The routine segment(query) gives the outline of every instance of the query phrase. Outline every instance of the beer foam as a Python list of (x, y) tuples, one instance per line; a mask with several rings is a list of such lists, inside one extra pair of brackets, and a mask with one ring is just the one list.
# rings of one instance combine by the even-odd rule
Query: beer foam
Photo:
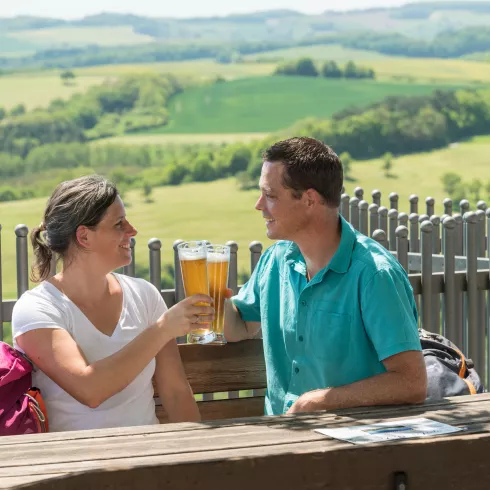
[(210, 263), (217, 263), (228, 262), (228, 256), (224, 254), (209, 252), (208, 251), (207, 257), (207, 261)]
[(190, 250), (181, 249), (179, 252), (179, 256), (180, 260), (184, 260), (188, 261), (195, 260), (199, 260), (206, 259), (206, 255), (205, 251), (201, 251), (197, 253), (196, 254), (195, 250), (189, 249)]

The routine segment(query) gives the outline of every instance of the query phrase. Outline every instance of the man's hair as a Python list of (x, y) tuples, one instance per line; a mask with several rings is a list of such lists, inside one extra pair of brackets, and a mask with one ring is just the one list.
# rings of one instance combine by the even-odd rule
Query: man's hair
[(334, 151), (327, 145), (313, 138), (305, 137), (296, 137), (274, 143), (263, 154), (263, 159), (272, 163), (280, 163), (284, 165), (283, 183), (284, 187), (292, 189), (294, 197), (299, 199), (306, 189), (314, 189), (322, 196), (327, 206), (332, 207), (339, 207), (343, 183), (343, 169), (341, 161)]

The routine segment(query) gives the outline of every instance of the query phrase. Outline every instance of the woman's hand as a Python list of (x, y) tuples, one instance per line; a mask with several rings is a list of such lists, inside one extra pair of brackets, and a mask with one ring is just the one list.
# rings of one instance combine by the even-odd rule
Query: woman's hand
[(213, 304), (212, 298), (206, 295), (199, 294), (186, 298), (170, 308), (158, 319), (157, 324), (166, 332), (170, 334), (172, 338), (187, 335), (192, 330), (211, 323), (214, 319), (214, 308), (210, 306), (196, 306), (197, 303), (202, 303)]

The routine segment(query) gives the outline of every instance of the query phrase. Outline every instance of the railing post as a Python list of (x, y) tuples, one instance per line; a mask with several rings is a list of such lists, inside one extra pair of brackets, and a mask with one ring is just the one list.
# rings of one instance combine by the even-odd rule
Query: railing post
[[(485, 257), (486, 249), (485, 229), (486, 225), (485, 221), (485, 210), (478, 208), (475, 213), (476, 217), (476, 248), (475, 252), (477, 257)], [(483, 332), (481, 337), (485, 338), (489, 333), (487, 329), (487, 293), (484, 291), (477, 291), (477, 316), (478, 318), (477, 323), (479, 327)], [(485, 360), (486, 350), (486, 346), (483, 341), (483, 355)], [(486, 361), (482, 362), (486, 367)], [(489, 383), (487, 378), (486, 387)], [(482, 201), (477, 204), (481, 205)]]
[(464, 214), (470, 211), (470, 204), (468, 200), (464, 199), (462, 200), (461, 200), (459, 204), (460, 208), (460, 213), (463, 217), (464, 215)]
[[(487, 309), (488, 307), (486, 318), (487, 344), (487, 390), (490, 385), (490, 290), (487, 293)], [(490, 261), (490, 208), (487, 208), (485, 212), (486, 213), (487, 223), (487, 256)], [(489, 268), (489, 280), (490, 278), (490, 266)]]
[(368, 209), (369, 205), (367, 201), (363, 200), (361, 201), (360, 201), (358, 205), (359, 213), (359, 231), (363, 234), (367, 236), (369, 236), (368, 224)]
[(389, 251), (396, 251), (396, 231), (398, 220), (398, 212), (396, 208), (391, 208), (388, 213), (389, 227)]
[(379, 206), (377, 204), (373, 203), (374, 204), (369, 205), (368, 209), (369, 213), (370, 227), (369, 226), (370, 231), (370, 235), (368, 236), (372, 236), (375, 230), (378, 229), (379, 218), (378, 211)]
[(426, 213), (429, 217), (435, 214), (435, 200), (434, 198), (429, 196), (429, 197), (426, 198)]
[(162, 244), (160, 240), (156, 238), (153, 238), (148, 241), (149, 256), (150, 282), (157, 288), (160, 293), (161, 290), (161, 250)]
[(410, 252), (414, 253), (418, 253), (420, 249), (419, 244), (419, 224), (418, 220), (419, 216), (415, 213), (411, 213), (409, 217), (410, 225), (409, 244), (409, 248)]
[(386, 248), (387, 248), (387, 237), (386, 232), (380, 229), (374, 230), (374, 231), (372, 235), (372, 238), (376, 241), (382, 246)]
[(441, 233), (440, 229), (441, 219), (439, 216), (433, 215), (430, 218), (430, 220), (433, 225), (433, 253), (436, 254), (440, 254), (441, 252)]
[(455, 256), (456, 222), (452, 217), (446, 217), (443, 222), (444, 261), (444, 320), (442, 334), (457, 345), (462, 346), (462, 326), (458, 326), (456, 314), (457, 309), (456, 306), (457, 302), (461, 303), (462, 292), (456, 293), (455, 274)]
[(378, 190), (376, 189), (372, 191), (372, 194), (373, 204), (376, 204), (378, 207), (381, 206), (381, 192)]
[(398, 226), (404, 226), (408, 228), (409, 217), (408, 214), (404, 213), (405, 212), (400, 212), (398, 215)]
[(18, 299), (29, 288), (28, 275), (28, 249), (27, 244), (28, 228), (25, 224), (20, 224), (15, 227), (16, 241), (16, 255), (17, 277), (17, 293)]
[(467, 247), (467, 267), (466, 271), (467, 283), (467, 314), (468, 324), (467, 328), (468, 342), (468, 354), (473, 359), (477, 372), (485, 373), (485, 334), (484, 327), (478, 324), (478, 300), (477, 277), (477, 244), (476, 239), (477, 217), (474, 212), (469, 212), (464, 215)]
[(228, 284), (228, 288), (232, 289), (234, 294), (238, 294), (238, 264), (237, 260), (238, 244), (234, 241), (229, 241), (225, 244), (230, 247), (230, 258), (229, 269)]
[(350, 222), (349, 203), (350, 199), (349, 195), (344, 193), (341, 197), (341, 214), (347, 222)]
[(452, 216), (452, 211), (453, 203), (452, 199), (448, 198), (443, 199), (444, 213), (445, 214), (449, 216)]
[(399, 262), (408, 274), (408, 228), (405, 226), (398, 226), (396, 230), (396, 242), (397, 258)]
[(173, 244), (174, 256), (174, 275), (175, 297), (175, 304), (185, 298), (185, 294), (180, 263), (178, 252), (178, 246), (185, 241), (181, 239), (177, 239)]
[(381, 206), (378, 211), (379, 219), (379, 229), (383, 230), (386, 235), (388, 232), (388, 210), (385, 206)]
[(452, 216), (454, 217), (456, 224), (456, 247), (455, 252), (457, 256), (462, 256), (463, 254), (463, 219), (462, 215), (458, 214)]
[(257, 241), (254, 241), (250, 243), (249, 248), (251, 254), (250, 257), (250, 270), (251, 274), (252, 274), (256, 267), (260, 259), (262, 253), (263, 247), (262, 243)]
[(418, 204), (419, 198), (417, 195), (413, 194), (409, 196), (410, 208), (410, 214), (418, 214)]
[(354, 197), (356, 197), (359, 201), (363, 200), (364, 192), (364, 191), (362, 187), (356, 187), (354, 190)]
[(135, 270), (135, 249), (136, 241), (134, 237), (131, 237), (130, 243), (131, 259), (131, 263), (124, 267), (123, 269), (123, 273), (128, 276), (133, 277), (137, 276), (136, 275)]
[(429, 331), (439, 333), (438, 329), (435, 331), (431, 323), (433, 319), (432, 318), (432, 236), (433, 226), (430, 221), (424, 221), (421, 226), (421, 270), (422, 292), (422, 324), (423, 328)]
[(350, 215), (351, 223), (354, 228), (354, 229), (359, 230), (359, 211), (358, 207), (359, 203), (359, 198), (353, 196), (350, 200)]
[(399, 196), (396, 192), (393, 192), (389, 194), (390, 208), (391, 209), (393, 209), (398, 210), (398, 206)]
[[(441, 220), (439, 216), (433, 215), (429, 218), (433, 226), (432, 237), (432, 253), (438, 256), (441, 252), (441, 232), (440, 228)], [(442, 295), (434, 292), (432, 299), (433, 303), (432, 308), (432, 324), (435, 332), (440, 332), (441, 328), (441, 303)]]
[(486, 211), (487, 207), (488, 207), (486, 202), (482, 200), (481, 200), (479, 201), (478, 202), (476, 208), (480, 210)]
[(429, 221), (430, 219), (429, 215), (425, 214), (421, 214), (420, 216), (419, 214), (418, 220), (420, 225), (425, 221)]
[(3, 312), (3, 290), (2, 277), (3, 279), (2, 270), (2, 240), (1, 242), (2, 236), (2, 226), (0, 223), (0, 341), (3, 341), (4, 337), (3, 326), (4, 317)]

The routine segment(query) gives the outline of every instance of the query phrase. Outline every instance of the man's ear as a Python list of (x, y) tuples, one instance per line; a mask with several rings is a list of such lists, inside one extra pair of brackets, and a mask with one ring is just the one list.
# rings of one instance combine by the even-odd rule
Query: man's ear
[(77, 242), (81, 247), (87, 250), (89, 249), (90, 245), (90, 241), (89, 234), (90, 230), (85, 226), (82, 225), (77, 228), (76, 232), (76, 236)]
[(306, 204), (310, 207), (315, 206), (313, 205), (323, 204), (324, 200), (322, 196), (314, 189), (311, 188), (304, 191), (303, 195), (306, 200)]

